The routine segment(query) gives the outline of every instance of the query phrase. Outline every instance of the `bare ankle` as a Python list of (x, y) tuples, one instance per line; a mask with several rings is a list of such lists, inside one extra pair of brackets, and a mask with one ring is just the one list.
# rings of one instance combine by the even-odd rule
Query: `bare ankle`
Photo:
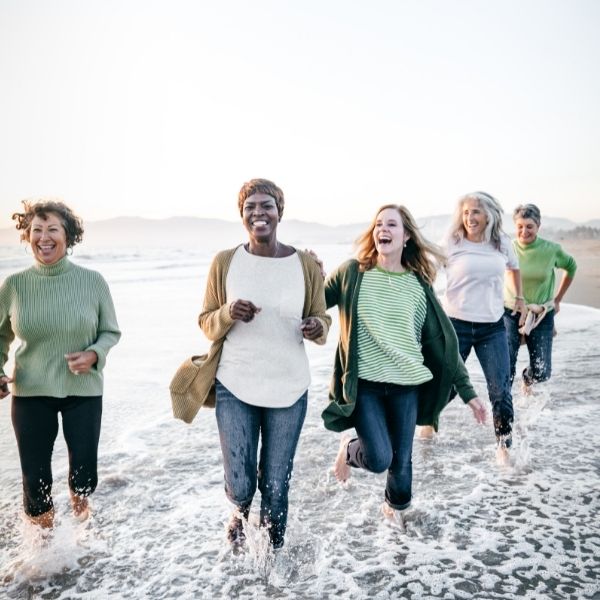
[(85, 496), (81, 496), (76, 494), (71, 491), (71, 499), (72, 509), (75, 516), (76, 517), (81, 520), (84, 520), (88, 518), (90, 513), (90, 508), (88, 498)]
[(26, 515), (29, 521), (35, 525), (40, 527), (44, 529), (51, 529), (54, 524), (54, 510), (53, 508), (48, 511), (36, 516)]

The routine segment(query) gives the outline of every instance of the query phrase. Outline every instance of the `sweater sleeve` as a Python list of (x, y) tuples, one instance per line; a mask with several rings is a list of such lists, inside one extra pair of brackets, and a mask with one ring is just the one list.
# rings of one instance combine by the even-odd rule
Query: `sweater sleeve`
[(100, 275), (98, 284), (99, 306), (97, 337), (93, 344), (86, 349), (86, 351), (94, 351), (97, 355), (98, 359), (95, 367), (98, 371), (102, 371), (106, 363), (106, 358), (109, 351), (119, 341), (121, 334), (117, 320), (114, 306), (107, 282)]
[(224, 279), (226, 275), (223, 268), (222, 261), (223, 253), (220, 253), (214, 258), (209, 271), (204, 299), (203, 308), (199, 316), (199, 324), (206, 337), (212, 342), (224, 337), (234, 324), (229, 312), (229, 306), (221, 291), (225, 284)]
[(12, 327), (10, 316), (10, 299), (11, 295), (10, 286), (6, 280), (0, 287), (0, 376), (5, 376), (4, 367), (8, 359), (8, 353), (10, 345), (15, 336)]
[(325, 291), (326, 307), (330, 308), (339, 304), (340, 300), (342, 274), (345, 263), (333, 271), (327, 278), (324, 285)]
[(563, 250), (561, 246), (559, 246), (556, 257), (555, 266), (560, 269), (564, 269), (567, 273), (569, 277), (573, 278), (575, 274), (577, 269), (577, 265), (575, 259), (570, 255)]
[(457, 366), (454, 377), (453, 384), (459, 396), (460, 396), (464, 403), (467, 403), (474, 398), (478, 396), (472, 385), (465, 365), (461, 357), (457, 355)]
[(320, 345), (325, 344), (331, 322), (331, 318), (326, 312), (326, 306), (323, 279), (319, 268), (315, 260), (309, 257), (307, 261), (307, 265), (309, 272), (310, 298), (309, 305), (305, 311), (306, 315), (319, 319), (323, 327), (323, 334), (317, 339), (313, 341)]

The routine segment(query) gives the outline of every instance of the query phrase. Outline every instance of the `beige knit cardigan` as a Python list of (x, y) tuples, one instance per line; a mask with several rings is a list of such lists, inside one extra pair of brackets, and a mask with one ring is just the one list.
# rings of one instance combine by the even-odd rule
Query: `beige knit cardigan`
[[(186, 360), (177, 371), (170, 385), (172, 404), (174, 417), (190, 423), (202, 406), (215, 407), (215, 378), (225, 337), (234, 323), (229, 313), (229, 304), (226, 297), (226, 278), (232, 258), (239, 246), (218, 253), (213, 260), (209, 271), (204, 299), (203, 309), (199, 316), (199, 324), (205, 335), (212, 343), (208, 353), (200, 356), (194, 356)], [(322, 275), (314, 258), (305, 252), (295, 249), (301, 261), (305, 284), (305, 294), (302, 318), (314, 317), (319, 319), (323, 327), (323, 335), (315, 341), (319, 345), (325, 343), (332, 318), (327, 315)]]

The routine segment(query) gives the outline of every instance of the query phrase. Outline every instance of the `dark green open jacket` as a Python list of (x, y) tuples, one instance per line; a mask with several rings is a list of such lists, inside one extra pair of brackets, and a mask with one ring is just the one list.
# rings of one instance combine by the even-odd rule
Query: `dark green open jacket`
[[(329, 276), (325, 283), (326, 304), (328, 308), (337, 305), (339, 309), (340, 337), (336, 353), (334, 369), (329, 395), (330, 403), (322, 414), (326, 428), (335, 431), (342, 431), (354, 426), (352, 416), (355, 406), (358, 379), (357, 328), (357, 307), (360, 287), (363, 275), (356, 260), (348, 260)], [(458, 351), (458, 342), (453, 326), (443, 310), (432, 288), (417, 276), (425, 292), (427, 303), (427, 315), (423, 326), (421, 343), (425, 366), (433, 373), (433, 379), (419, 386), (419, 400), (417, 420), (418, 425), (432, 425), (437, 431), (440, 412), (448, 404), (453, 384), (465, 403), (477, 396), (470, 382), (467, 371)]]

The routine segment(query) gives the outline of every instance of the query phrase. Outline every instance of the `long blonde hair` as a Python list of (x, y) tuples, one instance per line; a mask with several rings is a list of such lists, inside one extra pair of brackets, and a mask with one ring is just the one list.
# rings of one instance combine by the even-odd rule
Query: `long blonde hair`
[(378, 254), (373, 236), (379, 214), (386, 209), (395, 209), (400, 215), (404, 229), (409, 237), (402, 253), (401, 262), (403, 267), (419, 275), (431, 286), (435, 280), (438, 266), (446, 264), (446, 257), (440, 248), (423, 237), (413, 217), (405, 206), (394, 204), (385, 204), (378, 209), (372, 222), (368, 229), (356, 240), (357, 256), (361, 271), (366, 271), (374, 268), (377, 263)]

